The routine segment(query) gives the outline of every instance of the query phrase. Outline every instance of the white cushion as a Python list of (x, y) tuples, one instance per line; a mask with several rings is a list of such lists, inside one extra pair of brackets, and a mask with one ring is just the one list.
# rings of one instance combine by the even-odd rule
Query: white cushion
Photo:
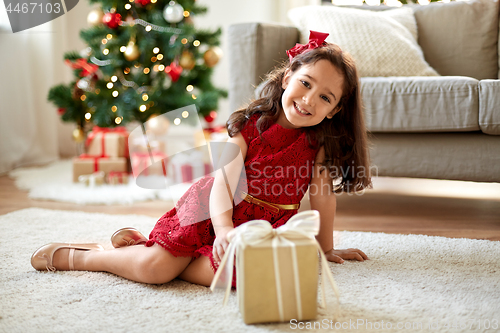
[(288, 16), (293, 23), (301, 32), (301, 42), (306, 43), (309, 36), (309, 30), (324, 32), (330, 34), (326, 41), (338, 44), (355, 58), (359, 73), (361, 77), (388, 76), (436, 76), (440, 75), (425, 61), (422, 51), (417, 42), (417, 27), (412, 8), (401, 8), (384, 11), (373, 11), (349, 8), (344, 8), (332, 6), (308, 6), (295, 8), (288, 12)]

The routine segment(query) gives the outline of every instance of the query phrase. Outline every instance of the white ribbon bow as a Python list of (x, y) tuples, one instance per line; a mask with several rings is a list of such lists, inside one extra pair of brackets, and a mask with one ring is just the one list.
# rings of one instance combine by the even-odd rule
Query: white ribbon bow
[(300, 298), (300, 288), (298, 278), (298, 270), (294, 243), (289, 241), (291, 239), (299, 239), (307, 238), (313, 240), (316, 245), (321, 257), (322, 275), (323, 280), (322, 287), (322, 307), (326, 306), (326, 298), (325, 289), (326, 279), (328, 279), (335, 293), (338, 301), (339, 297), (339, 292), (328, 265), (327, 261), (321, 248), (315, 237), (319, 231), (319, 212), (314, 210), (310, 210), (296, 214), (285, 224), (278, 228), (274, 229), (268, 221), (260, 220), (256, 220), (250, 221), (239, 226), (234, 230), (234, 235), (230, 241), (223, 258), (210, 287), (213, 292), (215, 288), (226, 288), (223, 304), (227, 304), (232, 282), (233, 270), (235, 253), (237, 249), (243, 249), (247, 246), (253, 246), (266, 240), (271, 239), (274, 253), (275, 269), (280, 317), (283, 317), (283, 311), (281, 301), (281, 291), (279, 277), (279, 268), (277, 256), (277, 250), (278, 244), (284, 242), (292, 246), (293, 263), (298, 311), (299, 317), (301, 317)]

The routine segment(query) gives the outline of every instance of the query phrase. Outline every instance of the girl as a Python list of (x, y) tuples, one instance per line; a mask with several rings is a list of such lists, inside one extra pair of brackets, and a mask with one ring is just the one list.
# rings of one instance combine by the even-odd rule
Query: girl
[(336, 45), (324, 42), (328, 34), (312, 32), (307, 45), (298, 44), (287, 52), (291, 61), (272, 72), (258, 99), (245, 108), (232, 114), (227, 123), (229, 142), (238, 146), (244, 160), (248, 193), (238, 190), (233, 194), (244, 200), (229, 210), (220, 208), (218, 204), (227, 197), (228, 185), (239, 178), (239, 170), (226, 169), (226, 178), (218, 172), (215, 177), (205, 177), (193, 185), (182, 198), (184, 214), (198, 214), (199, 210), (209, 209), (211, 218), (189, 225), (180, 224), (176, 207), (160, 218), (147, 240), (135, 229), (127, 228), (118, 231), (112, 238), (115, 249), (103, 251), (98, 244), (68, 244), (54, 243), (43, 246), (34, 253), (31, 260), (33, 267), (38, 270), (68, 270), (105, 271), (139, 282), (155, 284), (165, 283), (177, 278), (209, 287), (228, 244), (228, 235), (236, 226), (254, 219), (268, 220), (276, 229), (296, 213), (301, 199), (309, 186), (311, 208), (320, 211), (320, 230), (317, 239), (328, 260), (341, 263), (346, 259), (367, 260), (367, 256), (359, 249), (335, 250), (333, 244), (333, 224), (336, 207), (336, 193), (358, 191), (370, 186), (369, 165), (366, 134), (360, 100), (359, 81), (353, 59)]

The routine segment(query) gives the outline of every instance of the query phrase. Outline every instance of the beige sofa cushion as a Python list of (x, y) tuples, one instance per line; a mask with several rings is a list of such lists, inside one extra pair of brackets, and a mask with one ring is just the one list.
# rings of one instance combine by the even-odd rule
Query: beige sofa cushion
[(413, 6), (418, 28), (418, 42), (422, 49), (426, 60), (441, 76), (467, 76), (479, 79), (494, 79), (498, 77), (499, 65), (498, 51), (499, 9), (499, 0), (475, 0), (444, 3), (432, 3), (426, 6)]
[(361, 78), (361, 90), (365, 111), (367, 128), (373, 132), (451, 132), (474, 131), (479, 130), (478, 118), (479, 116), (478, 81), (472, 78), (464, 77), (391, 77), (387, 78)]
[(326, 41), (339, 45), (354, 57), (360, 76), (364, 77), (391, 76), (438, 76), (437, 72), (425, 61), (423, 53), (416, 40), (417, 32), (415, 19), (412, 8), (402, 8), (379, 12), (350, 8), (344, 8), (333, 6), (308, 6), (295, 8), (289, 11), (288, 16), (301, 33), (301, 42), (306, 44), (310, 30), (325, 32), (330, 34)]
[(377, 172), (379, 176), (449, 179), (483, 182), (500, 182), (500, 141), (497, 137), (483, 134), (479, 132), (472, 132), (468, 133), (420, 133), (416, 134), (408, 133), (403, 134), (395, 133), (377, 133), (370, 136), (372, 147), (370, 154), (373, 165), (377, 166), (377, 169), (370, 169), (373, 173)]
[(494, 135), (500, 135), (500, 80), (481, 80), (479, 83), (479, 125), (483, 133)]

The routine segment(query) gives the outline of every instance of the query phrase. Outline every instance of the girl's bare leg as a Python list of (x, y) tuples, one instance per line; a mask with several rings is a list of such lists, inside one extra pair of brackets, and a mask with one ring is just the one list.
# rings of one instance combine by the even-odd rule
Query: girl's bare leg
[(187, 266), (183, 272), (178, 276), (179, 278), (189, 282), (206, 286), (210, 286), (215, 275), (212, 269), (209, 257), (202, 255)]
[[(137, 282), (156, 284), (160, 284), (168, 282), (177, 277), (190, 263), (192, 257), (176, 257), (159, 245), (155, 244), (151, 247), (146, 247), (142, 245), (131, 246), (102, 251), (84, 251), (76, 250), (74, 254), (74, 264), (75, 270), (90, 271), (103, 271), (112, 273)], [(55, 252), (54, 257), (54, 266), (59, 270), (67, 270), (69, 266), (68, 260), (69, 256), (69, 249), (62, 249)]]

